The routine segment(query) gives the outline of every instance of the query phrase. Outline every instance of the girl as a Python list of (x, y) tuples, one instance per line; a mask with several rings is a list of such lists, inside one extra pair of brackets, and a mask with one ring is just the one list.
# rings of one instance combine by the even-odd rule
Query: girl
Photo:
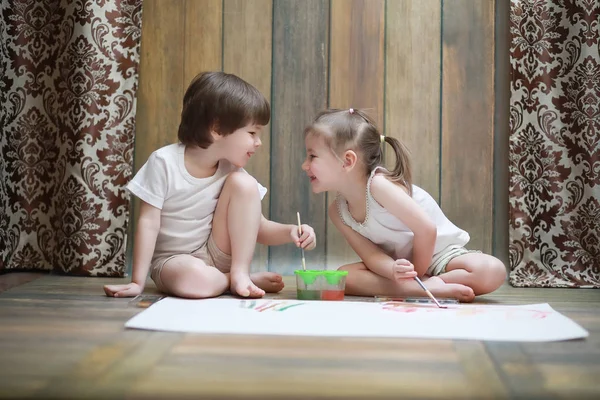
[(129, 184), (128, 189), (142, 200), (134, 244), (132, 283), (125, 285), (108, 285), (103, 288), (108, 296), (121, 297), (136, 296), (143, 291), (148, 272), (159, 290), (171, 295), (190, 298), (202, 298), (218, 296), (228, 290), (243, 297), (261, 297), (267, 292), (279, 292), (283, 287), (281, 275), (270, 272), (248, 274), (257, 241), (271, 246), (292, 242), (311, 251), (315, 246), (315, 234), (311, 227), (304, 225), (299, 238), (297, 225), (285, 225), (266, 220), (261, 214), (260, 202), (267, 190), (242, 169), (261, 144), (260, 131), (270, 120), (270, 108), (267, 101), (257, 89), (235, 75), (218, 72), (208, 72), (199, 75), (191, 83), (184, 96), (182, 114), (178, 134), (179, 143), (168, 145), (155, 151)]
[[(305, 131), (307, 158), (301, 166), (309, 177), (313, 192), (337, 191), (337, 195), (329, 208), (329, 217), (361, 259), (360, 263), (346, 265), (339, 268), (349, 272), (346, 285), (346, 294), (362, 296), (423, 296), (423, 290), (413, 278), (419, 276), (434, 295), (453, 298), (466, 302), (472, 301), (475, 296), (495, 291), (506, 279), (506, 267), (497, 258), (464, 248), (470, 236), (447, 219), (433, 198), (411, 182), (411, 170), (407, 150), (396, 138), (382, 136), (368, 116), (359, 110), (324, 110)], [(392, 146), (396, 160), (395, 168), (390, 172), (381, 166), (385, 142)]]

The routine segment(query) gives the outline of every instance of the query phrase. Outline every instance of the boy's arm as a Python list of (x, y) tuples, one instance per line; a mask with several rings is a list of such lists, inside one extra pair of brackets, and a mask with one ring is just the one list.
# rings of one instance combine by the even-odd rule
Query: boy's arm
[(147, 275), (154, 250), (158, 233), (160, 226), (160, 220), (161, 210), (141, 200), (140, 211), (134, 239), (133, 264), (132, 279), (131, 283), (123, 285), (105, 285), (104, 290), (107, 296), (118, 297), (132, 297), (141, 294), (145, 286)]
[(367, 268), (373, 272), (383, 277), (393, 280), (393, 267), (395, 260), (386, 254), (376, 245), (368, 239), (356, 232), (342, 221), (337, 209), (335, 201), (329, 207), (328, 213), (333, 224), (340, 232), (348, 243), (360, 258)]
[(161, 210), (143, 201), (140, 201), (141, 205), (134, 243), (132, 282), (137, 284), (143, 289), (145, 285), (157, 238), (160, 227)]
[(283, 224), (268, 220), (262, 214), (258, 233), (257, 242), (263, 244), (271, 246), (283, 245), (284, 244), (291, 243), (293, 240), (290, 234), (295, 225)]
[(406, 225), (414, 233), (413, 250), (413, 257), (412, 261), (415, 270), (419, 276), (423, 276), (428, 269), (431, 263), (437, 235), (437, 228), (430, 218), (402, 187), (390, 181), (385, 176), (377, 175), (372, 179), (371, 190), (372, 196), (378, 203)]
[(313, 250), (316, 246), (316, 236), (313, 228), (306, 224), (302, 224), (302, 235), (299, 234), (297, 225), (289, 224), (283, 224), (268, 220), (262, 214), (258, 233), (257, 242), (265, 245), (274, 246), (289, 243), (294, 243), (297, 247), (301, 247), (307, 250)]

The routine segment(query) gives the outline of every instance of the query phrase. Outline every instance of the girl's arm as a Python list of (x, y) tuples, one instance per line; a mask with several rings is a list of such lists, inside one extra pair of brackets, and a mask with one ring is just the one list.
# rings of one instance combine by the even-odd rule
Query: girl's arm
[(339, 215), (335, 200), (329, 207), (328, 213), (333, 224), (340, 232), (368, 269), (377, 274), (390, 280), (394, 280), (393, 266), (396, 261), (386, 254), (375, 244), (355, 231), (344, 223)]
[(418, 276), (424, 276), (431, 263), (437, 235), (437, 228), (426, 213), (421, 208), (411, 197), (404, 188), (392, 182), (382, 175), (377, 175), (373, 177), (371, 187), (371, 193), (373, 197), (379, 204), (404, 223), (414, 233), (413, 258), (411, 261)]
[(304, 224), (302, 226), (302, 235), (299, 235), (297, 225), (283, 224), (268, 220), (262, 215), (258, 233), (257, 242), (266, 245), (273, 246), (285, 244), (293, 242), (296, 246), (301, 247), (307, 250), (313, 250), (316, 246), (316, 238), (313, 228)]
[(141, 294), (144, 289), (148, 272), (155, 246), (160, 224), (161, 210), (141, 200), (140, 211), (134, 239), (133, 264), (132, 279), (131, 283), (123, 285), (105, 285), (104, 290), (107, 296), (118, 297), (132, 297)]

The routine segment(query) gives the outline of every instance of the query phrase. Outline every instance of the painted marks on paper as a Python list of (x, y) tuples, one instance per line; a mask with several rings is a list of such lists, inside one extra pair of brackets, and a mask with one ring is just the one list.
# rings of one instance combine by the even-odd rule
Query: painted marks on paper
[(403, 314), (410, 314), (417, 313), (421, 314), (428, 313), (441, 313), (446, 314), (450, 313), (454, 316), (459, 317), (470, 317), (483, 316), (488, 317), (492, 316), (494, 317), (512, 320), (537, 320), (544, 319), (549, 316), (552, 312), (532, 309), (496, 306), (476, 306), (468, 305), (456, 306), (448, 305), (446, 309), (440, 309), (433, 305), (408, 305), (403, 302), (387, 302), (382, 304), (382, 309), (386, 311), (390, 311)]
[(258, 312), (271, 311), (282, 312), (294, 307), (297, 307), (306, 304), (302, 302), (274, 301), (265, 301), (267, 302), (252, 300), (242, 300), (240, 303), (240, 308), (253, 310)]

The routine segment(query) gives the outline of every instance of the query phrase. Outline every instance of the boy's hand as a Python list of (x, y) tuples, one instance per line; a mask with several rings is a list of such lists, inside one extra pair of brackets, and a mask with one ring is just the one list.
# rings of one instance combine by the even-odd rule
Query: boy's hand
[(125, 285), (106, 285), (103, 287), (105, 292), (108, 297), (134, 297), (142, 293), (143, 289), (141, 286), (133, 282)]
[(292, 240), (296, 245), (297, 247), (301, 247), (306, 250), (313, 250), (316, 246), (316, 236), (313, 228), (308, 225), (303, 224), (301, 225), (302, 233), (300, 236), (298, 230), (298, 226), (294, 226), (291, 230), (291, 236)]

